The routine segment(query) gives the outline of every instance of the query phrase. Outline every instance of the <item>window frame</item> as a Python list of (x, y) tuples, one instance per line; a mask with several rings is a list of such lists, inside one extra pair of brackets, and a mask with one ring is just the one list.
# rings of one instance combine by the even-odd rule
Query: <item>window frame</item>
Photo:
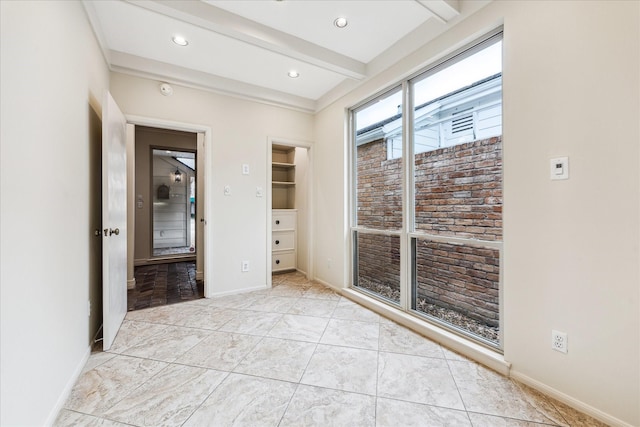
[[(346, 109), (347, 117), (349, 176), (349, 220), (350, 288), (374, 298), (413, 316), (462, 336), (502, 354), (504, 347), (504, 306), (503, 302), (504, 254), (504, 232), (500, 241), (481, 240), (430, 234), (416, 229), (415, 216), (416, 205), (414, 135), (414, 88), (415, 84), (484, 49), (503, 39), (503, 28), (499, 27), (481, 37), (392, 84), (351, 107)], [(415, 287), (416, 275), (416, 242), (420, 239), (425, 239), (449, 243), (463, 243), (467, 245), (492, 248), (499, 251), (499, 342), (495, 343), (414, 309), (416, 297)], [(401, 170), (402, 226), (401, 230), (385, 231), (358, 226), (357, 208), (358, 206), (357, 169), (356, 114), (398, 90), (402, 93), (402, 141)], [(356, 286), (357, 262), (357, 246), (356, 241), (358, 232), (400, 235), (400, 305), (385, 298), (363, 290)], [(502, 173), (502, 182), (504, 188), (504, 173)], [(387, 154), (391, 150), (387, 146)]]

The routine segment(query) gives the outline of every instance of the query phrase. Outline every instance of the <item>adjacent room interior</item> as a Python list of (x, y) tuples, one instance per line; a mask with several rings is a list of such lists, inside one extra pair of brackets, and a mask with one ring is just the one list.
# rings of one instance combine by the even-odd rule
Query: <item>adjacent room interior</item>
[(127, 294), (128, 311), (192, 300), (204, 297), (203, 271), (198, 278), (196, 268), (199, 247), (203, 244), (204, 235), (198, 214), (202, 209), (198, 207), (205, 202), (196, 197), (205, 193), (198, 190), (197, 155), (197, 133), (141, 126), (135, 126), (135, 160), (134, 179), (135, 185), (134, 228), (134, 252), (132, 261), (134, 265), (134, 285), (129, 287)]

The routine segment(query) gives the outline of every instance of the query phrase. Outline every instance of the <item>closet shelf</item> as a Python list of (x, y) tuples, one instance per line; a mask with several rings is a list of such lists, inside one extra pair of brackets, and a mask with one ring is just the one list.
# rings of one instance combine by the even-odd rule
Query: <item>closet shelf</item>
[(291, 163), (273, 162), (272, 161), (272, 165), (273, 167), (286, 168), (294, 168), (295, 166), (295, 164)]

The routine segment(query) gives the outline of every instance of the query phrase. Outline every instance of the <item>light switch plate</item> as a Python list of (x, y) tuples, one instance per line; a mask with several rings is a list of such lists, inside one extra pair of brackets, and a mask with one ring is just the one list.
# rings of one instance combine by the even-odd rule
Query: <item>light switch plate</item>
[(249, 175), (250, 171), (249, 165), (247, 164), (243, 164), (242, 167), (242, 174), (245, 175)]
[(569, 157), (559, 157), (550, 159), (550, 180), (564, 180), (569, 179)]

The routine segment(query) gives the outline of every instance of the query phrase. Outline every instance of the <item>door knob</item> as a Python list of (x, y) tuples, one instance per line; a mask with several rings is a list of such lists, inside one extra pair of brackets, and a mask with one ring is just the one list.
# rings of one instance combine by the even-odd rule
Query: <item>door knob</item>
[(95, 229), (94, 232), (94, 236), (99, 237), (103, 234), (102, 233), (100, 229)]
[(114, 228), (116, 229), (109, 229), (109, 236), (113, 235), (114, 233), (116, 236), (120, 234), (119, 228)]

